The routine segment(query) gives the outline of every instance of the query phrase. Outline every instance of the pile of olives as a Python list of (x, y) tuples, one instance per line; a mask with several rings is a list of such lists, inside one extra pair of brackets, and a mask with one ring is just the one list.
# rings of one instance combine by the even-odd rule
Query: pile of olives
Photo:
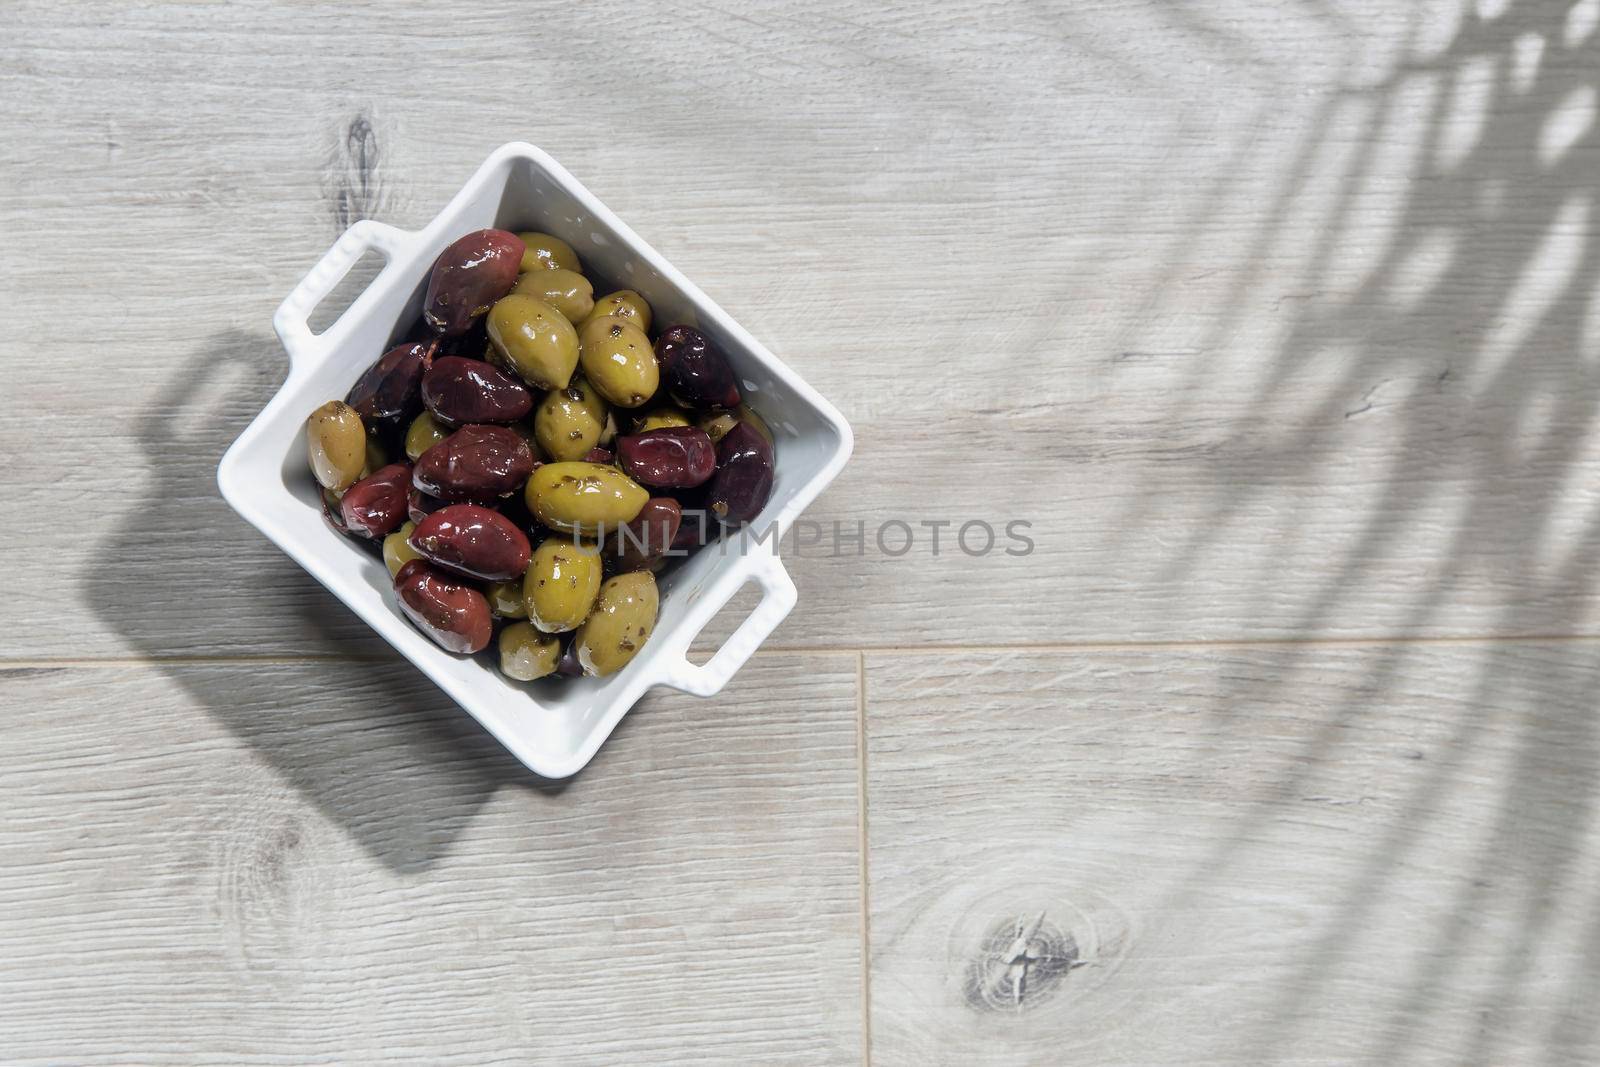
[(773, 478), (772, 434), (745, 404), (726, 358), (692, 325), (670, 325), (651, 338), (652, 309), (638, 293), (623, 289), (597, 299), (572, 247), (550, 234), (489, 229), (468, 234), (446, 248), (432, 268), (420, 323), (365, 371), (343, 400), (330, 401), (311, 413), (307, 426), (309, 458), (327, 520), (340, 533), (381, 549), (401, 612), (443, 649), (473, 655), (496, 643), (501, 672), (523, 682), (547, 676), (610, 675), (626, 665), (650, 637), (659, 610), (655, 575), (668, 563), (755, 517), (770, 497)]

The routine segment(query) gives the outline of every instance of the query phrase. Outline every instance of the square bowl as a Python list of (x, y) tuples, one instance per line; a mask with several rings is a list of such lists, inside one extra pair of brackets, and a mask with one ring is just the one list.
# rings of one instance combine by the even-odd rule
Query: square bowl
[[(706, 697), (716, 694), (795, 605), (796, 590), (776, 552), (776, 538), (841, 470), (852, 452), (852, 432), (842, 415), (650, 247), (549, 156), (528, 143), (511, 143), (498, 148), (427, 227), (412, 233), (366, 219), (348, 229), (279, 307), (273, 323), (291, 362), (285, 384), (226, 452), (218, 469), (219, 488), (230, 505), (361, 617), (537, 774), (560, 779), (580, 771), (646, 689), (659, 685)], [(417, 320), (432, 263), (459, 236), (484, 227), (551, 232), (576, 248), (598, 293), (630, 287), (645, 296), (657, 322), (693, 324), (727, 355), (749, 404), (771, 428), (775, 439), (774, 485), (770, 501), (744, 532), (710, 544), (662, 576), (660, 616), (653, 637), (623, 670), (609, 677), (516, 683), (478, 659), (448, 654), (415, 629), (396, 609), (389, 576), (381, 560), (328, 530), (305, 458), (304, 422), (326, 400), (343, 397), (361, 373)], [(704, 665), (688, 662), (687, 648), (705, 625), (747, 581), (758, 585), (762, 600)], [(310, 330), (307, 317), (368, 250), (385, 256), (384, 268), (335, 322), (319, 335)]]

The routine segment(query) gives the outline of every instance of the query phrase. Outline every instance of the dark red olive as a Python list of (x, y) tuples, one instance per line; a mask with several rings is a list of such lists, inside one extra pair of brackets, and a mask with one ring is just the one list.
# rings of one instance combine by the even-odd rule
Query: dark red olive
[(424, 493), (416, 488), (413, 480), (413, 486), (409, 491), (407, 497), (407, 508), (408, 518), (414, 523), (419, 522), (429, 514), (452, 503)]
[(577, 640), (569, 639), (556, 669), (556, 674), (565, 677), (582, 677), (583, 671), (577, 652)]
[(493, 581), (504, 581), (524, 576), (530, 562), (531, 548), (528, 538), (509, 519), (490, 509), (473, 504), (455, 504), (436, 511), (417, 523), (408, 540), (413, 549), (433, 563), (469, 577)]
[(673, 325), (662, 332), (655, 345), (662, 383), (674, 401), (683, 406), (697, 410), (737, 407), (742, 399), (732, 370), (725, 358), (699, 331), (689, 325)]
[(470, 423), (511, 423), (526, 417), (533, 407), (533, 395), (517, 380), (485, 362), (456, 356), (438, 357), (422, 378), (421, 391), (423, 401), (439, 420), (451, 425)]
[(693, 426), (670, 426), (619, 437), (616, 442), (620, 467), (633, 479), (643, 485), (661, 488), (690, 488), (700, 485), (712, 476), (717, 462), (716, 448), (705, 431)]
[(723, 436), (717, 447), (717, 471), (710, 483), (706, 498), (707, 507), (723, 524), (740, 525), (753, 519), (765, 505), (771, 494), (773, 483), (773, 451), (771, 443), (748, 423), (741, 421)]
[(602, 447), (597, 446), (584, 455), (583, 461), (592, 463), (609, 464), (613, 463), (614, 459), (614, 455), (612, 451)]
[(407, 494), (411, 481), (411, 469), (408, 464), (398, 463), (383, 467), (353, 484), (341, 498), (340, 509), (346, 530), (353, 535), (380, 539), (399, 527), (407, 518)]
[(533, 452), (524, 438), (511, 429), (496, 425), (473, 424), (462, 427), (420, 455), (413, 470), (413, 483), (417, 489), (440, 499), (484, 501), (514, 493), (521, 488), (536, 466)]
[(456, 335), (466, 332), (474, 320), (514, 287), (525, 245), (515, 234), (503, 230), (485, 229), (464, 235), (443, 250), (433, 267), (424, 301), (424, 316), (429, 325), (444, 335)]
[(682, 517), (682, 509), (678, 502), (670, 498), (654, 497), (648, 500), (635, 518), (617, 531), (614, 542), (609, 546), (607, 552), (614, 559), (618, 573), (646, 567), (663, 556), (672, 545), (678, 533)]
[(358, 412), (369, 427), (376, 421), (408, 422), (422, 411), (420, 391), (422, 378), (429, 362), (431, 345), (424, 343), (404, 343), (388, 351), (365, 372), (346, 395), (346, 402)]
[(493, 632), (492, 616), (487, 599), (481, 592), (422, 560), (410, 560), (396, 572), (394, 586), (401, 610), (415, 625), (440, 646), (453, 653), (474, 654), (487, 647)]
[(691, 552), (707, 544), (717, 536), (719, 529), (712, 516), (707, 510), (696, 508), (682, 508), (680, 524), (670, 546), (675, 550)]

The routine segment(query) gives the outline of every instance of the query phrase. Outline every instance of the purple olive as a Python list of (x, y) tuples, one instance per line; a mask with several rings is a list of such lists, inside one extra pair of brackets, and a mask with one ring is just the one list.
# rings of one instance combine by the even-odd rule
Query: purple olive
[(742, 399), (731, 368), (722, 354), (695, 328), (685, 325), (673, 325), (662, 332), (655, 345), (662, 383), (674, 401), (687, 408), (700, 410), (737, 407)]
[(407, 496), (407, 509), (408, 517), (413, 523), (421, 522), (423, 518), (435, 511), (452, 503), (421, 492), (413, 485)]
[(413, 484), (419, 491), (444, 500), (485, 501), (510, 494), (521, 488), (535, 468), (536, 462), (532, 451), (523, 437), (510, 428), (494, 425), (472, 424), (462, 427), (420, 455), (413, 470)]
[(523, 576), (530, 562), (531, 548), (527, 537), (509, 519), (490, 509), (470, 504), (455, 504), (427, 516), (416, 525), (408, 540), (411, 547), (426, 559), (449, 570), (474, 578), (492, 581), (505, 581)]
[(717, 471), (710, 483), (706, 499), (710, 511), (725, 525), (740, 525), (753, 519), (762, 509), (771, 495), (773, 483), (773, 446), (748, 423), (741, 421), (725, 434), (717, 446)]
[(592, 463), (611, 464), (615, 461), (613, 452), (603, 447), (596, 446), (583, 456), (583, 461)]
[(578, 658), (576, 640), (569, 639), (556, 669), (556, 674), (565, 677), (581, 677), (583, 673), (582, 665)]
[(398, 463), (383, 467), (352, 485), (341, 498), (340, 511), (346, 530), (353, 535), (380, 539), (400, 526), (407, 518), (407, 494), (411, 480), (411, 468), (406, 464)]
[(671, 498), (653, 497), (648, 500), (634, 519), (618, 530), (614, 541), (607, 551), (615, 558), (617, 572), (624, 572), (644, 568), (661, 558), (672, 545), (678, 533), (683, 514), (680, 504)]
[(423, 401), (439, 420), (451, 425), (470, 423), (511, 423), (526, 417), (533, 407), (533, 395), (517, 380), (484, 362), (463, 357), (439, 357), (421, 379), (421, 393)]
[(661, 488), (692, 488), (703, 483), (713, 475), (717, 461), (716, 449), (706, 431), (690, 426), (662, 427), (637, 434), (618, 437), (616, 443), (620, 466), (628, 475), (641, 484)]
[(492, 617), (487, 599), (482, 593), (420, 559), (407, 561), (394, 575), (394, 586), (401, 611), (429, 637), (446, 650), (461, 654), (474, 654), (487, 647), (493, 631)]
[(486, 229), (467, 234), (444, 249), (433, 267), (424, 301), (424, 317), (429, 325), (442, 334), (452, 336), (466, 332), (474, 320), (514, 287), (525, 245), (515, 234), (502, 230)]
[(417, 342), (403, 344), (391, 349), (363, 373), (347, 395), (345, 402), (355, 409), (369, 426), (375, 421), (408, 422), (423, 410), (420, 393), (422, 379), (431, 358), (431, 345)]

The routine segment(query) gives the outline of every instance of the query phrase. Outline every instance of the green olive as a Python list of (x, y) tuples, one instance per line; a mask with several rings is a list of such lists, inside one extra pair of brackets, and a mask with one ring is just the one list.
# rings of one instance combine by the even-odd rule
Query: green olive
[(366, 450), (367, 443), (365, 428), (359, 415), (353, 408), (341, 401), (331, 401), (315, 410), (308, 419), (307, 432), (309, 462), (314, 475), (321, 486), (341, 492), (359, 479), (367, 459)]
[(659, 369), (652, 346), (644, 332), (620, 319), (598, 320), (586, 325), (581, 341), (581, 363), (585, 375), (606, 399), (618, 406), (632, 408), (641, 406), (655, 394), (659, 384)]
[(538, 269), (564, 269), (576, 272), (581, 271), (581, 264), (573, 248), (566, 242), (550, 234), (536, 231), (517, 233), (518, 238), (523, 241), (525, 248), (519, 268), (522, 273)]
[(545, 633), (558, 633), (573, 630), (583, 623), (592, 611), (602, 578), (602, 561), (597, 550), (561, 536), (552, 536), (545, 540), (534, 553), (522, 585), (526, 617)]
[(649, 304), (636, 291), (624, 289), (614, 292), (598, 299), (585, 321), (609, 317), (619, 317), (631, 321), (643, 331), (648, 332), (651, 324), (652, 314)]
[(580, 459), (600, 443), (607, 421), (609, 408), (605, 401), (585, 379), (576, 376), (565, 389), (550, 390), (535, 410), (533, 422), (535, 440), (543, 454), (551, 461), (571, 461)]
[(666, 405), (649, 409), (634, 418), (632, 432), (636, 434), (659, 428), (691, 426), (692, 422), (688, 413), (671, 405)]
[(525, 500), (530, 511), (546, 526), (567, 532), (596, 536), (631, 521), (649, 498), (649, 493), (614, 466), (580, 461), (547, 463), (535, 470), (526, 483)]
[(426, 451), (449, 436), (450, 431), (437, 421), (430, 411), (424, 411), (413, 420), (407, 430), (404, 442), (405, 451), (409, 459), (414, 462)]
[(404, 564), (412, 560), (422, 558), (411, 546), (408, 539), (417, 524), (408, 520), (396, 530), (385, 537), (382, 543), (382, 556), (392, 578)]
[(578, 338), (572, 325), (562, 313), (544, 301), (525, 294), (513, 293), (496, 302), (489, 312), (487, 322), (488, 334), (499, 361), (532, 386), (539, 389), (563, 388), (567, 385), (578, 361)]
[(523, 590), (526, 576), (499, 582), (491, 582), (486, 586), (485, 593), (492, 614), (498, 618), (513, 619), (525, 618), (527, 614)]
[(585, 675), (605, 677), (623, 668), (649, 639), (655, 625), (659, 603), (658, 590), (653, 576), (647, 571), (635, 571), (613, 577), (602, 585), (593, 613), (574, 636), (577, 657)]
[(513, 292), (535, 297), (555, 307), (573, 324), (583, 321), (592, 310), (594, 305), (592, 285), (582, 274), (563, 268), (548, 270), (532, 270), (520, 276)]
[(561, 644), (559, 639), (540, 632), (526, 622), (517, 622), (507, 626), (499, 633), (498, 646), (500, 669), (506, 676), (519, 681), (532, 681), (554, 673), (561, 657)]

